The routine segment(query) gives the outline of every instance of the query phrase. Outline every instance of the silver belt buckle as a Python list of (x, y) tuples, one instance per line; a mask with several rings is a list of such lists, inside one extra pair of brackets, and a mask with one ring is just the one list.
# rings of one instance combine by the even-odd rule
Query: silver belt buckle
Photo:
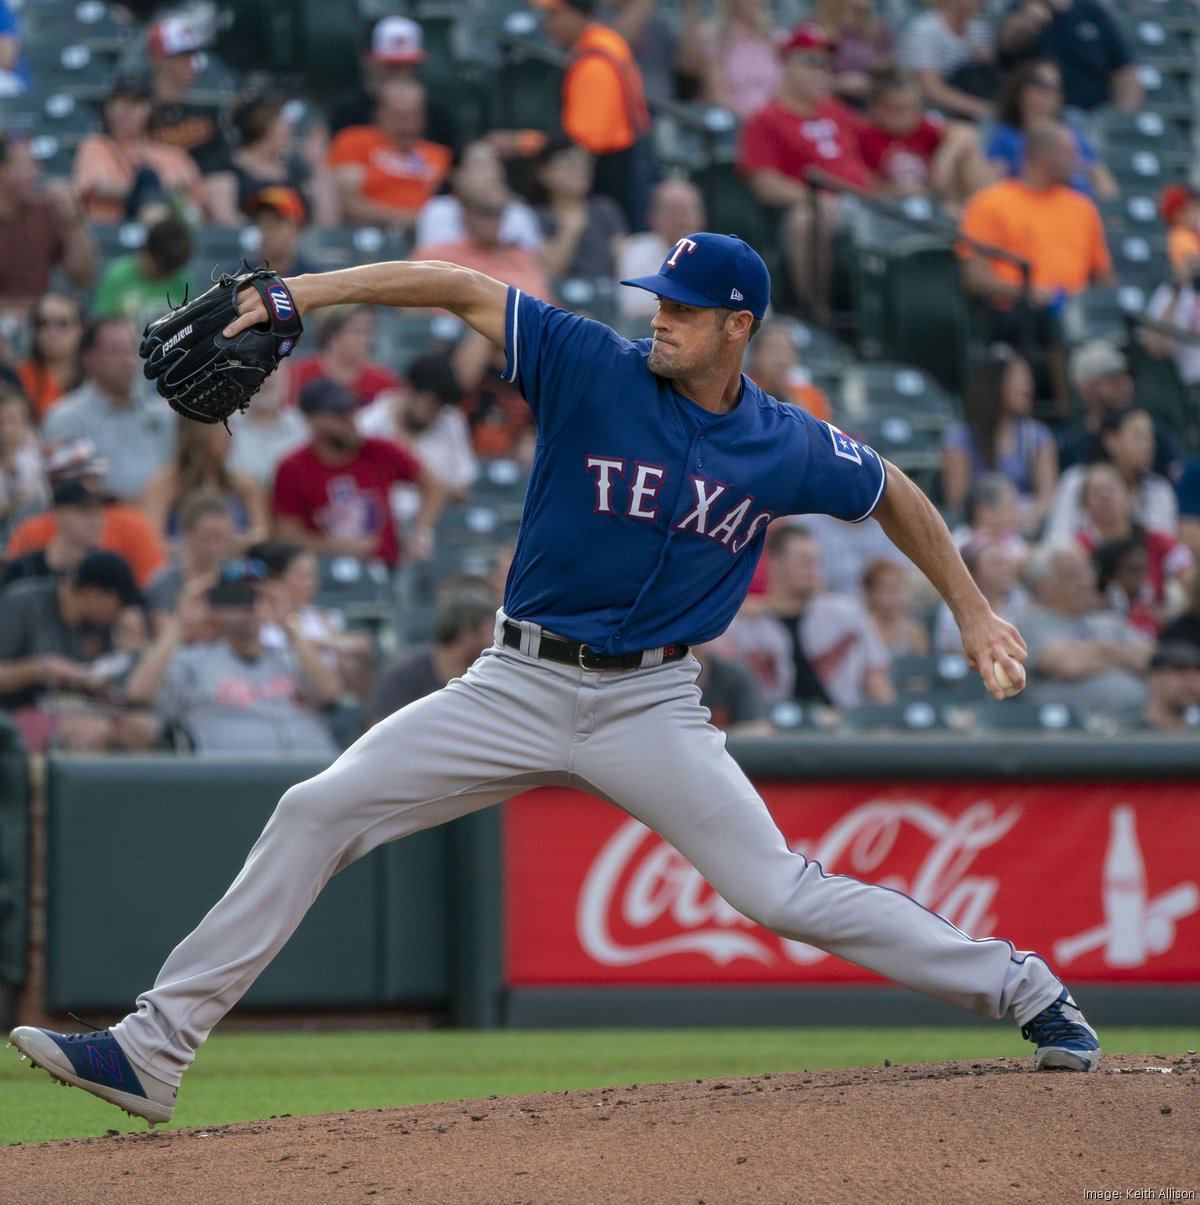
[(585, 654), (588, 649), (587, 645), (581, 642), (579, 648), (577, 658), (580, 671), (589, 672), (584, 662), (584, 658)]

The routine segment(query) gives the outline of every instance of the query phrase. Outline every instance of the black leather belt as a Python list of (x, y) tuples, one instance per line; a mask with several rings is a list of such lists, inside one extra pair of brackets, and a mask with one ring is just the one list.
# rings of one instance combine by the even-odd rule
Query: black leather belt
[[(625, 670), (641, 668), (644, 652), (613, 655), (603, 655), (595, 652), (587, 645), (544, 633), (540, 637), (538, 656), (540, 658), (577, 666), (586, 670)], [(508, 647), (520, 649), (523, 632), (517, 623), (506, 619), (503, 628), (503, 643)], [(663, 646), (662, 663), (675, 661), (687, 655), (690, 647), (681, 643)]]

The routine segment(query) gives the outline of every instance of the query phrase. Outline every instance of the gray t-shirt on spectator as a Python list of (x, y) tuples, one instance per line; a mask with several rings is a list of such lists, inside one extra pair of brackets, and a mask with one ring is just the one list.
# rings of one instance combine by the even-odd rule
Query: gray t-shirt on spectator
[(156, 710), (164, 721), (181, 725), (189, 734), (198, 753), (308, 753), (336, 755), (332, 736), (320, 718), (298, 699), (302, 692), (302, 677), (291, 651), (265, 648), (254, 662), (240, 658), (224, 641), (187, 646), (176, 651), (159, 694)]
[(1070, 680), (1055, 678), (1039, 672), (1037, 662), (1049, 645), (1062, 642), (1073, 643), (1100, 641), (1115, 644), (1144, 643), (1148, 638), (1115, 613), (1098, 611), (1076, 618), (1067, 617), (1035, 604), (1024, 615), (1021, 630), (1027, 644), (1029, 673), (1026, 697), (1033, 704), (1056, 702), (1081, 710), (1123, 711), (1143, 707), (1146, 699), (1146, 684), (1138, 674), (1122, 669), (1109, 669), (1082, 679)]
[(184, 579), (182, 567), (177, 560), (173, 560), (153, 576), (145, 592), (151, 611), (169, 613), (175, 610), (184, 585)]
[(60, 399), (47, 414), (42, 427), (42, 442), (81, 438), (90, 440), (97, 456), (109, 462), (104, 484), (110, 492), (121, 498), (135, 501), (140, 498), (150, 477), (173, 459), (175, 448), (176, 414), (160, 400), (146, 381), (135, 383), (135, 400), (130, 407), (115, 407), (93, 384), (87, 383)]
[(375, 723), (414, 701), (441, 689), (444, 684), (434, 670), (432, 646), (426, 645), (417, 648), (390, 663), (380, 671), (368, 709), (368, 721)]

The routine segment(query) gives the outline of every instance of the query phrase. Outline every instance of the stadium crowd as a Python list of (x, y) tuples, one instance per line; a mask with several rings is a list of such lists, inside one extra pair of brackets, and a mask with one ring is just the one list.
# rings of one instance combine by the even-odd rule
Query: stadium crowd
[[(502, 356), (449, 315), (331, 309), (228, 430), (180, 421), (142, 377), (136, 349), (142, 325), (244, 258), (292, 275), (388, 255), (455, 261), (642, 337), (654, 299), (616, 282), (655, 270), (673, 245), (739, 200), (775, 272), (776, 304), (751, 346), (748, 370), (767, 391), (900, 457), (922, 388), (943, 392), (947, 405), (919, 479), (942, 509), (985, 596), (1029, 641), (1029, 690), (1000, 715), (966, 668), (949, 614), (872, 521), (854, 527), (814, 515), (775, 523), (746, 606), (723, 639), (699, 651), (703, 697), (719, 726), (760, 733), (791, 729), (1042, 727), (1172, 731), (1200, 726), (1200, 193), (1193, 189), (1193, 111), (1162, 119), (1121, 13), (1095, 0), (771, 5), (762, 0), (533, 0), (532, 38), (562, 70), (561, 100), (543, 128), (471, 127), (449, 91), (425, 86), (427, 51), (419, 6), (364, 24), (360, 80), (343, 95), (316, 104), (291, 77), (256, 74), (211, 88), (213, 30), (188, 10), (100, 4), (125, 45), (68, 157), (47, 153), (44, 125), (18, 121), (23, 97), (54, 98), (56, 80), (38, 79), (38, 19), (56, 0), (0, 0), (0, 704), (33, 750), (335, 751), (384, 714), (460, 675), (491, 634), (536, 438), (524, 403), (501, 378)], [(951, 351), (962, 372), (939, 385), (930, 364), (893, 364), (891, 411), (849, 394), (850, 369), (867, 364), (855, 301), (854, 248), (878, 215), (935, 231), (957, 262), (969, 331)], [(1186, 151), (1146, 183), (1130, 176), (1117, 133), (1146, 115), (1186, 133)], [(1133, 213), (1151, 261), (1117, 327), (1089, 327), (1087, 317), (1126, 283), (1114, 246)], [(723, 173), (690, 170), (672, 150), (682, 112), (733, 132)], [(933, 297), (917, 290), (906, 301), (917, 314)]]

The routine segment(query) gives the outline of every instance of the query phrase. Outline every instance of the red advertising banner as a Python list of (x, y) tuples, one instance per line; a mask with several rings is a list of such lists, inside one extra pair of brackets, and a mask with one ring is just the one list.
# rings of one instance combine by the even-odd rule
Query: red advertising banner
[[(903, 891), (975, 937), (1000, 936), (1043, 955), (1071, 982), (1200, 982), (1200, 798), (1193, 783), (948, 783), (882, 783), (766, 784), (759, 787), (792, 849), (820, 862), (827, 873), (845, 874)], [(570, 790), (546, 787), (504, 804), (506, 980), (509, 985), (755, 985), (876, 981), (878, 977), (809, 946), (779, 938), (738, 914), (703, 881), (691, 865), (649, 829), (609, 805)]]

